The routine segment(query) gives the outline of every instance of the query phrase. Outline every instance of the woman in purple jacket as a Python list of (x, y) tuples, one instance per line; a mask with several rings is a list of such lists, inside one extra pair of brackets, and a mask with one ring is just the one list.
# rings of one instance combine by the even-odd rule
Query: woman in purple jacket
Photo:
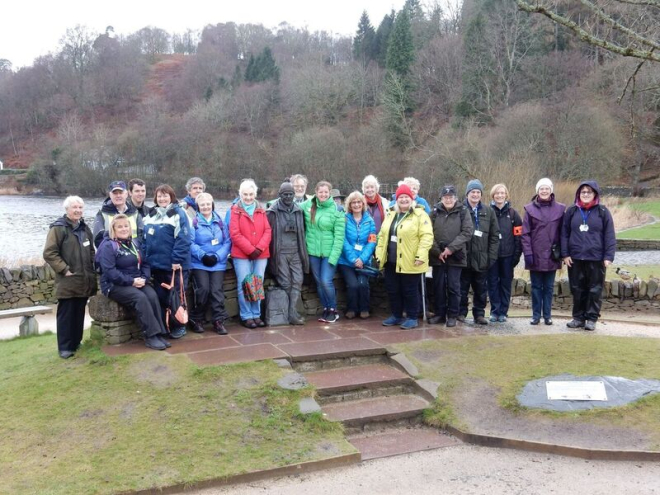
[(590, 331), (595, 330), (596, 321), (600, 315), (603, 287), (607, 267), (613, 262), (616, 248), (616, 240), (612, 216), (608, 209), (600, 204), (600, 192), (597, 182), (588, 180), (581, 183), (575, 194), (575, 204), (567, 209), (563, 219), (561, 246), (562, 257), (568, 268), (569, 281), (573, 298), (572, 320), (566, 324), (570, 328), (583, 328)]
[(560, 234), (565, 208), (564, 204), (556, 202), (553, 192), (553, 183), (547, 178), (542, 178), (536, 185), (536, 194), (530, 203), (526, 205), (522, 231), (522, 244), (525, 263), (525, 269), (530, 270), (530, 277), (532, 285), (532, 316), (531, 325), (538, 325), (542, 316), (546, 325), (552, 325), (551, 313), (555, 275), (557, 270), (561, 268), (560, 243)]

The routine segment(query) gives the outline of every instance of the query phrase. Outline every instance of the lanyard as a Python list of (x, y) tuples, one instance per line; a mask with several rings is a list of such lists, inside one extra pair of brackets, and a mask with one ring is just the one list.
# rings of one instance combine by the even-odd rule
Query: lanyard
[(592, 210), (587, 210), (586, 215), (584, 211), (580, 206), (580, 211), (583, 221), (583, 225), (587, 224), (587, 221), (590, 214)]
[(398, 225), (404, 219), (407, 214), (408, 213), (399, 213), (398, 215), (397, 213), (397, 218), (395, 222), (394, 223), (393, 232), (394, 230), (394, 235), (396, 235)]
[(477, 205), (476, 207), (472, 208), (473, 214), (474, 212), (475, 226), (475, 230), (478, 231), (479, 231), (479, 206)]
[(141, 261), (141, 257), (139, 252), (132, 241), (131, 239), (130, 243), (130, 247), (128, 244), (124, 244), (124, 245), (137, 259), (138, 265), (138, 269), (140, 269)]

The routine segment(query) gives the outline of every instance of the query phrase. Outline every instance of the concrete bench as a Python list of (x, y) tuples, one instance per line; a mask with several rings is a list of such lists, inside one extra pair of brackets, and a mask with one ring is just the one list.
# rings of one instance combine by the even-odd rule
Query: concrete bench
[(22, 317), (19, 327), (19, 335), (22, 336), (34, 335), (38, 334), (38, 323), (35, 317), (38, 314), (49, 314), (53, 312), (53, 308), (50, 306), (31, 306), (33, 307), (18, 308), (0, 311), (0, 319)]

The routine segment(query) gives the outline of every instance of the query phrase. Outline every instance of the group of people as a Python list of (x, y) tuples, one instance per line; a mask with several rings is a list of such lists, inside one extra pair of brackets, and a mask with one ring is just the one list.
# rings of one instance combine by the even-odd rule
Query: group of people
[(599, 315), (606, 266), (614, 260), (615, 241), (611, 214), (600, 202), (599, 186), (591, 180), (581, 184), (576, 193), (575, 204), (567, 209), (555, 200), (550, 179), (539, 180), (533, 200), (525, 206), (524, 218), (510, 206), (507, 186), (497, 183), (490, 191), (490, 204), (483, 202), (483, 184), (477, 179), (468, 182), (464, 199), (459, 199), (455, 185), (443, 186), (439, 200), (432, 208), (419, 194), (420, 182), (411, 177), (401, 181), (391, 201), (379, 194), (380, 184), (372, 174), (363, 179), (361, 190), (350, 192), (341, 206), (329, 181), (317, 182), (312, 195), (307, 195), (308, 178), (298, 173), (280, 185), (277, 199), (263, 205), (257, 199), (258, 187), (252, 179), (242, 180), (237, 196), (224, 219), (215, 211), (213, 198), (200, 177), (192, 177), (186, 184), (186, 195), (180, 202), (173, 188), (165, 183), (155, 188), (152, 208), (145, 204), (146, 184), (139, 179), (112, 182), (91, 230), (83, 219), (84, 200), (70, 195), (64, 202), (65, 215), (51, 224), (43, 256), (57, 274), (57, 330), (60, 357), (70, 358), (81, 343), (86, 301), (97, 292), (97, 273), (103, 295), (135, 310), (147, 347), (161, 351), (186, 334), (186, 325), (172, 316), (171, 290), (191, 296), (188, 329), (202, 334), (208, 313), (215, 333), (227, 335), (223, 282), (229, 256), (236, 274), (241, 324), (252, 329), (267, 325), (262, 319), (263, 279), (267, 269), (288, 297), (286, 311), (290, 325), (304, 325), (304, 319), (298, 312), (304, 275), (311, 271), (323, 309), (319, 322), (335, 323), (339, 317), (334, 279), (337, 268), (345, 281), (348, 301), (344, 318), (370, 318), (370, 278), (382, 270), (392, 313), (382, 325), (415, 328), (423, 314), (425, 275), (432, 267), (434, 316), (428, 322), (453, 327), (468, 316), (468, 290), (473, 289), (472, 313), (476, 324), (488, 324), (485, 312), (488, 297), (491, 304), (490, 322), (506, 322), (510, 302), (513, 271), (522, 254), (532, 282), (532, 324), (552, 324), (551, 309), (555, 273), (563, 261), (567, 265), (574, 299), (573, 318), (567, 326), (593, 330)]

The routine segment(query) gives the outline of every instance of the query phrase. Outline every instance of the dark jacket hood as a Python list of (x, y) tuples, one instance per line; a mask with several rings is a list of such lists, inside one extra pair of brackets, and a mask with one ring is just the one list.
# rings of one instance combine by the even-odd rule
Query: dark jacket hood
[[(56, 226), (68, 227), (75, 228), (73, 222), (65, 215), (63, 215), (55, 220), (55, 221), (48, 226), (52, 228)], [(85, 223), (84, 218), (81, 217), (81, 219), (79, 223), (79, 226), (85, 227)]]
[(581, 182), (576, 191), (575, 196), (575, 203), (577, 203), (580, 198), (580, 191), (583, 186), (588, 186), (592, 188), (595, 192), (595, 199), (600, 197), (600, 189), (598, 183), (594, 180), (586, 180)]

